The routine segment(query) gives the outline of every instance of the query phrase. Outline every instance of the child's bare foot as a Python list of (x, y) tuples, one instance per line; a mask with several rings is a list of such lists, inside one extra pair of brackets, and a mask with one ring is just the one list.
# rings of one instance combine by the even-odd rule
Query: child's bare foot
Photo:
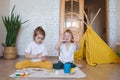
[(84, 65), (78, 64), (76, 64), (77, 67), (82, 68), (83, 66)]

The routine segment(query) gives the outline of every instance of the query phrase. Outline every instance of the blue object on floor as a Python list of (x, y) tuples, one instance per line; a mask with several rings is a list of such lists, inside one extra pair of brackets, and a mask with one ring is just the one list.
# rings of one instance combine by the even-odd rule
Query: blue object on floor
[(65, 63), (64, 66), (64, 73), (70, 73), (71, 65), (70, 63)]

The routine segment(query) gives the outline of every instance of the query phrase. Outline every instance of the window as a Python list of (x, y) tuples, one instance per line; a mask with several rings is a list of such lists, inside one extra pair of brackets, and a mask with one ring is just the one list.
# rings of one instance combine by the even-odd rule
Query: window
[(64, 27), (79, 27), (79, 20), (78, 22), (79, 14), (79, 0), (65, 0), (65, 10), (64, 17), (65, 15)]

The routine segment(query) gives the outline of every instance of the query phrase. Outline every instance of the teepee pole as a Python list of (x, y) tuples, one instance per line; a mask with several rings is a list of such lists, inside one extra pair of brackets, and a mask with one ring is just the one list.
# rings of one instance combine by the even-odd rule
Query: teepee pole
[(87, 24), (90, 24), (88, 18), (88, 17), (85, 11), (84, 12), (85, 17), (87, 20)]
[(80, 19), (77, 20), (84, 22), (83, 23), (87, 26), (88, 25), (84, 20)]
[(96, 14), (92, 20), (90, 24), (92, 24), (98, 15), (101, 10), (101, 9), (100, 7)]

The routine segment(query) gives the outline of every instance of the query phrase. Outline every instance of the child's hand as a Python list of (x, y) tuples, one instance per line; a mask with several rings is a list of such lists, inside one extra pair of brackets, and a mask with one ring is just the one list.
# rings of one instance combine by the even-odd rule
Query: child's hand
[(60, 39), (57, 43), (55, 47), (56, 50), (59, 50), (60, 48), (61, 43), (65, 42), (65, 40), (64, 36), (60, 36)]
[(42, 57), (42, 54), (40, 53), (36, 54), (38, 55), (34, 55), (34, 58)]
[(42, 53), (40, 53), (36, 55), (39, 57), (42, 57)]
[(42, 56), (41, 59), (42, 62), (46, 61), (46, 56)]
[(63, 34), (60, 38), (60, 42), (62, 43), (66, 41), (65, 40)]

